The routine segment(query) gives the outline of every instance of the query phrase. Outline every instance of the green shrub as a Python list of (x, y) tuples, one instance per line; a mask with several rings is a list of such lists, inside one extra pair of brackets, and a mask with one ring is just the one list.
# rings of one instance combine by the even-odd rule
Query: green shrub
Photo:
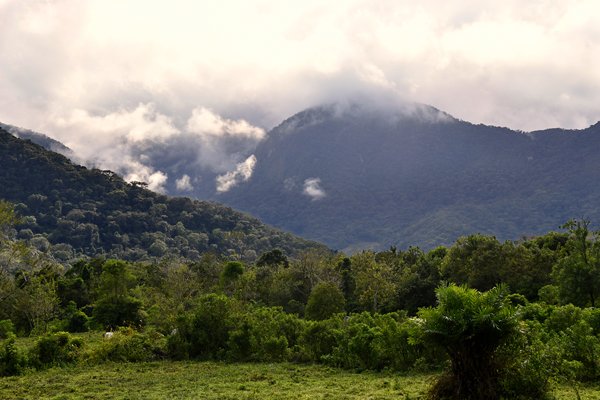
[(30, 360), (33, 365), (38, 368), (43, 368), (53, 366), (59, 366), (69, 364), (75, 362), (79, 357), (83, 343), (80, 338), (73, 338), (68, 332), (58, 332), (41, 337), (37, 340), (30, 352)]
[(166, 340), (163, 335), (157, 332), (141, 333), (129, 327), (119, 329), (109, 338), (104, 338), (100, 346), (98, 347), (89, 355), (90, 359), (96, 362), (110, 361), (121, 362), (134, 362), (151, 361), (164, 358), (166, 355)]
[(556, 332), (561, 332), (576, 324), (583, 316), (581, 308), (570, 304), (567, 305), (553, 307), (548, 317), (545, 322), (546, 327), (549, 331)]
[(10, 376), (19, 374), (27, 367), (27, 358), (25, 354), (16, 347), (15, 342), (16, 337), (12, 334), (8, 334), (6, 339), (3, 342), (0, 348), (0, 376)]
[(285, 313), (281, 307), (253, 307), (247, 309), (240, 315), (235, 328), (231, 331), (229, 340), (227, 344), (227, 359), (238, 361), (248, 359), (255, 361), (283, 361), (290, 360), (293, 355), (293, 348), (297, 347), (305, 322), (294, 315)]
[(68, 317), (66, 327), (67, 332), (87, 332), (89, 329), (89, 318), (84, 312), (77, 310)]
[(537, 321), (525, 321), (520, 324), (519, 330), (524, 334), (515, 335), (499, 348), (497, 356), (500, 364), (506, 366), (500, 388), (505, 398), (538, 399), (547, 399), (552, 398), (549, 394), (552, 379), (559, 375), (562, 367), (562, 350), (546, 340), (546, 335), (541, 324)]
[(63, 325), (63, 329), (69, 332), (87, 332), (89, 328), (90, 319), (85, 313), (78, 309), (76, 304), (74, 301), (70, 301), (65, 309), (64, 316)]
[(14, 333), (14, 325), (11, 320), (1, 320), (0, 323), (0, 339), (6, 339)]
[(333, 318), (323, 321), (308, 321), (300, 339), (302, 352), (300, 359), (304, 361), (319, 362), (328, 362), (334, 350), (337, 346), (340, 339), (340, 326), (342, 322), (340, 318)]
[(563, 352), (563, 359), (566, 361), (574, 361), (580, 363), (582, 368), (578, 369), (574, 375), (577, 380), (593, 381), (600, 377), (600, 338), (594, 335), (592, 327), (584, 320), (581, 320), (559, 333), (556, 346), (561, 348)]
[(210, 294), (201, 297), (195, 310), (191, 313), (178, 318), (176, 333), (168, 338), (168, 354), (175, 359), (195, 358), (200, 359), (223, 359), (226, 351), (230, 333), (235, 327), (233, 313), (233, 300), (223, 295)]

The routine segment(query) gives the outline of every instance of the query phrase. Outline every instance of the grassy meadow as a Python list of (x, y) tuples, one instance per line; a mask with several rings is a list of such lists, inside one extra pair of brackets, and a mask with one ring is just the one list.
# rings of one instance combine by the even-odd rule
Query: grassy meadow
[[(0, 398), (5, 399), (201, 399), (349, 399), (422, 399), (428, 385), (436, 376), (431, 374), (401, 375), (382, 372), (366, 372), (358, 373), (317, 365), (303, 365), (288, 363), (239, 363), (231, 364), (215, 362), (178, 362), (163, 361), (144, 363), (107, 363), (99, 365), (58, 368), (11, 377), (0, 378)], [(580, 387), (581, 399), (600, 399), (600, 386)], [(557, 399), (576, 399), (575, 391), (567, 386), (557, 386), (555, 392)]]

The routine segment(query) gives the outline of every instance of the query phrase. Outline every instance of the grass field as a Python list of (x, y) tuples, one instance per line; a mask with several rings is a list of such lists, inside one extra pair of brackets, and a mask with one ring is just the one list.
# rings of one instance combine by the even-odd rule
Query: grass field
[[(231, 364), (208, 362), (164, 362), (147, 363), (112, 363), (74, 368), (55, 368), (40, 372), (32, 372), (23, 376), (0, 378), (0, 399), (261, 399), (419, 399), (435, 375), (404, 375), (370, 372), (357, 373), (315, 365), (299, 365), (286, 363), (272, 364)], [(581, 399), (600, 399), (600, 387), (584, 387), (580, 389)], [(574, 390), (565, 387), (558, 387), (555, 393), (558, 399), (575, 399)]]

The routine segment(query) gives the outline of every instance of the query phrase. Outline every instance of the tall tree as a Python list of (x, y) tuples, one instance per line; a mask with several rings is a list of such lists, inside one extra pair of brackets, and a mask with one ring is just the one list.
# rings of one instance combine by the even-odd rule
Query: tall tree
[(589, 227), (590, 222), (586, 220), (570, 220), (563, 227), (568, 229), (569, 239), (565, 246), (565, 255), (554, 267), (552, 276), (559, 289), (560, 298), (563, 303), (572, 303), (579, 306), (590, 306), (595, 307), (600, 293), (600, 232), (590, 232)]

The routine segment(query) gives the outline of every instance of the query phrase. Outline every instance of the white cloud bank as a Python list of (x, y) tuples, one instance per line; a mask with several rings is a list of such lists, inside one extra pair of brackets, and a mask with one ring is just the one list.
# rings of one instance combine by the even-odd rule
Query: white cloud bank
[[(159, 112), (152, 103), (139, 105), (131, 110), (123, 109), (103, 115), (93, 115), (83, 110), (74, 110), (69, 116), (57, 118), (54, 122), (54, 127), (62, 133), (59, 138), (81, 158), (80, 162), (106, 169), (111, 169), (123, 175), (127, 181), (140, 181), (147, 182), (151, 190), (164, 191), (168, 178), (168, 174), (152, 167), (168, 163), (157, 161), (157, 157), (172, 154), (177, 157), (186, 151), (193, 151), (192, 158), (183, 160), (190, 167), (197, 166), (218, 173), (232, 172), (224, 177), (220, 187), (230, 187), (241, 181), (248, 180), (252, 172), (253, 163), (249, 159), (240, 163), (243, 155), (252, 150), (266, 135), (263, 129), (253, 126), (244, 120), (235, 120), (224, 118), (205, 108), (195, 108), (182, 128), (178, 128), (172, 119)], [(175, 188), (179, 191), (190, 191), (194, 189), (190, 177), (184, 173), (180, 178), (175, 180)]]
[[(0, 0), (0, 121), (45, 133), (68, 144), (80, 155), (147, 180), (160, 171), (144, 170), (144, 147), (147, 142), (176, 144), (188, 139), (199, 149), (196, 162), (222, 175), (235, 170), (265, 133), (259, 127), (270, 127), (303, 108), (350, 97), (374, 93), (433, 105), (461, 119), (528, 130), (551, 127), (582, 128), (600, 120), (600, 75), (594, 66), (600, 65), (600, 4), (597, 0), (473, 1), (348, 0), (344, 2), (247, 0), (150, 2), (141, 0), (38, 1)], [(158, 189), (163, 180), (159, 174), (152, 179)]]

